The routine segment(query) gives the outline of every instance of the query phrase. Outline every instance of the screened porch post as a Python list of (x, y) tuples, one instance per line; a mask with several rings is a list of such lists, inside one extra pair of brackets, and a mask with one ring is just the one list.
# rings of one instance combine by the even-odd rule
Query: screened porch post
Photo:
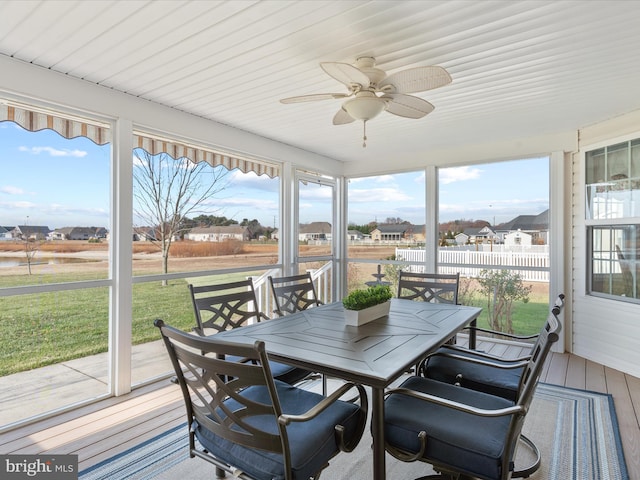
[(347, 186), (348, 182), (344, 176), (337, 177), (336, 199), (334, 203), (336, 208), (336, 227), (334, 231), (335, 244), (334, 249), (335, 254), (334, 269), (334, 286), (332, 298), (339, 299), (346, 295), (347, 291), (348, 250), (347, 243), (348, 221), (348, 191)]
[(282, 264), (283, 274), (285, 276), (293, 274), (296, 255), (296, 244), (293, 239), (296, 234), (296, 223), (298, 216), (296, 205), (294, 213), (294, 198), (296, 190), (295, 185), (296, 180), (293, 167), (290, 162), (284, 162), (281, 168), (280, 185), (280, 205), (278, 223), (279, 238), (278, 243), (278, 262)]
[(438, 201), (438, 170), (436, 166), (432, 165), (425, 168), (425, 227), (425, 264), (426, 272), (430, 272), (437, 273), (438, 245), (438, 212), (439, 208)]
[(133, 234), (133, 134), (132, 121), (125, 119), (120, 119), (115, 123), (112, 153), (111, 218), (110, 262), (112, 283), (110, 299), (109, 338), (109, 379), (111, 393), (117, 396), (131, 392), (132, 364), (132, 319), (133, 275), (132, 262), (133, 246), (132, 242)]
[[(567, 186), (567, 179), (572, 178), (567, 170), (571, 167), (570, 154), (567, 154), (567, 161), (565, 161), (565, 153), (560, 151), (551, 153), (549, 160), (549, 245), (549, 263), (550, 267), (549, 278), (549, 302), (552, 302), (557, 294), (571, 292), (571, 283), (565, 280), (565, 258), (571, 258), (571, 255), (565, 255), (565, 236), (570, 233), (565, 231), (566, 220), (565, 215), (564, 191), (571, 191), (570, 179)], [(560, 319), (563, 328), (561, 335), (565, 341), (558, 341), (552, 346), (552, 350), (558, 352), (570, 351), (572, 329), (564, 327), (570, 320), (572, 308), (565, 308)]]

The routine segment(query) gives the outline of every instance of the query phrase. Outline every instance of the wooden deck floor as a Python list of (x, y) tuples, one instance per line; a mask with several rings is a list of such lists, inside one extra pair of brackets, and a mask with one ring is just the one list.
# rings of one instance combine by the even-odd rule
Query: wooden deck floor
[[(82, 470), (123, 451), (185, 421), (184, 409), (179, 388), (166, 380), (135, 390), (126, 396), (104, 400), (41, 422), (18, 428), (0, 435), (0, 453), (40, 454), (44, 453), (75, 454), (79, 455), (79, 468)], [(573, 355), (552, 353), (547, 361), (541, 381), (548, 383), (611, 394), (614, 399), (626, 461), (631, 480), (640, 480), (640, 379), (622, 373)], [(520, 347), (508, 344), (483, 342), (478, 346), (484, 350), (510, 358), (520, 355), (524, 350)]]

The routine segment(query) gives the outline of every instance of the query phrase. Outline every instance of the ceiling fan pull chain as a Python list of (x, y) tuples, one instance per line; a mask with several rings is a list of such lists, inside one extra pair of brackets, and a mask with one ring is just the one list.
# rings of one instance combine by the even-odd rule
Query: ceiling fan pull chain
[(366, 120), (364, 120), (363, 123), (363, 148), (366, 148), (366, 139), (367, 141), (366, 132)]

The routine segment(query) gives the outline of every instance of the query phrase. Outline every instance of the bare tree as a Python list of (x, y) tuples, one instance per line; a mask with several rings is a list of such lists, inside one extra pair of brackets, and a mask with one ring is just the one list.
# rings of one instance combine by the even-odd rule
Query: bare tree
[[(136, 149), (134, 167), (134, 213), (136, 217), (145, 222), (155, 230), (148, 238), (161, 250), (163, 261), (163, 273), (168, 273), (168, 261), (170, 249), (173, 241), (184, 234), (187, 229), (183, 222), (186, 217), (201, 213), (206, 204), (229, 185), (224, 179), (229, 172), (223, 167), (215, 168), (205, 162), (195, 163), (186, 158), (174, 159), (166, 153), (153, 155), (143, 149)], [(163, 286), (168, 283), (164, 279)], [(212, 213), (209, 209), (205, 213)]]
[(40, 243), (37, 238), (29, 236), (28, 234), (23, 234), (19, 237), (23, 243), (26, 260), (26, 264), (28, 268), (29, 275), (31, 275), (32, 271), (31, 267), (34, 262), (37, 253), (39, 249)]

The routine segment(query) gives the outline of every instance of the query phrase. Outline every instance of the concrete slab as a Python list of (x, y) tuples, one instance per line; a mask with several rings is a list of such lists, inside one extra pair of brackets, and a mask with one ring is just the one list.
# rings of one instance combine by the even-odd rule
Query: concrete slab
[[(0, 377), (0, 427), (17, 422), (80, 402), (90, 400), (108, 393), (108, 354), (102, 353), (24, 372)], [(162, 341), (158, 340), (132, 347), (132, 384), (135, 385), (173, 371), (171, 363)]]

